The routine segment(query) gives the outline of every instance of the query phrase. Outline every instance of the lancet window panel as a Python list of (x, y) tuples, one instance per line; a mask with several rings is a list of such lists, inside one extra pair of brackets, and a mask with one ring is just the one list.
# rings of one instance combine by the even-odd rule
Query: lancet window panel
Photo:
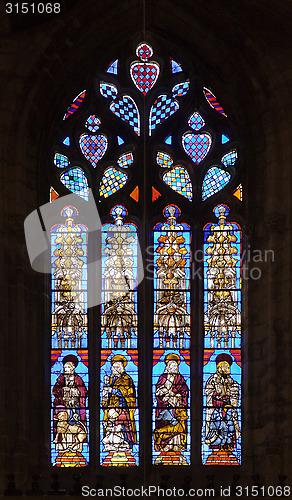
[(139, 425), (138, 394), (138, 320), (137, 297), (138, 242), (137, 227), (132, 223), (126, 223), (122, 220), (128, 214), (124, 206), (118, 205), (111, 209), (113, 223), (104, 224), (102, 230), (102, 293), (101, 316), (101, 406), (100, 417), (101, 439), (100, 449), (101, 465), (106, 466), (134, 466), (139, 464)]
[(88, 357), (87, 322), (87, 227), (81, 224), (75, 224), (74, 220), (78, 212), (74, 207), (68, 206), (63, 209), (64, 224), (54, 226), (51, 231), (51, 304), (52, 308), (51, 373), (51, 455), (52, 465), (59, 467), (82, 467), (87, 465), (89, 461), (89, 420), (88, 397)]
[(229, 208), (225, 205), (219, 205), (213, 210), (219, 222), (206, 225), (204, 229), (204, 355), (203, 382), (203, 398), (202, 459), (204, 465), (240, 465), (241, 461), (241, 314), (241, 230), (237, 223), (225, 221), (229, 213)]
[(190, 315), (190, 247), (191, 239), (190, 228), (187, 224), (176, 222), (181, 210), (173, 204), (164, 208), (164, 215), (168, 221), (156, 225), (154, 229), (154, 319), (153, 342), (153, 369), (152, 384), (153, 406), (153, 464), (158, 465), (190, 465)]

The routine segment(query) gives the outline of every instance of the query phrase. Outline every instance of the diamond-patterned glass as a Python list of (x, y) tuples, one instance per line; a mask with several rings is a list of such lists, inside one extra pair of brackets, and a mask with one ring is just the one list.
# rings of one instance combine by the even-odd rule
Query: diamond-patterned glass
[(209, 151), (211, 146), (212, 140), (210, 135), (206, 133), (207, 134), (199, 134), (185, 133), (182, 138), (182, 144), (185, 151), (191, 158), (194, 162), (194, 163), (198, 164), (205, 158)]
[(206, 174), (203, 181), (202, 190), (202, 199), (203, 201), (222, 189), (230, 182), (231, 174), (218, 167), (211, 167)]
[(129, 152), (120, 156), (117, 162), (120, 167), (127, 168), (132, 164), (134, 160), (133, 155), (131, 152)]
[(180, 83), (176, 85), (172, 88), (172, 92), (174, 97), (180, 97), (186, 95), (189, 89), (190, 85), (190, 81), (188, 79), (187, 81)]
[(113, 167), (108, 167), (105, 171), (101, 181), (100, 186), (99, 192), (101, 197), (105, 198), (110, 196), (116, 192), (124, 186), (128, 179), (128, 175), (118, 170)]
[(115, 115), (119, 117), (124, 121), (128, 123), (134, 130), (137, 135), (140, 135), (140, 118), (138, 109), (136, 104), (133, 99), (129, 96), (125, 95), (120, 99), (111, 103), (110, 109)]
[(106, 151), (108, 146), (108, 142), (107, 137), (103, 135), (93, 136), (82, 134), (79, 140), (80, 147), (82, 152), (86, 159), (90, 162), (93, 167), (96, 167), (97, 162), (103, 157)]
[(86, 200), (88, 199), (88, 183), (86, 178), (81, 168), (74, 168), (64, 173), (60, 177), (60, 181), (64, 184), (67, 189), (81, 197)]
[(149, 134), (150, 136), (157, 126), (162, 123), (178, 110), (179, 106), (178, 102), (174, 99), (165, 95), (160, 95), (153, 104), (151, 108), (149, 120)]
[(142, 59), (140, 60), (147, 61), (153, 54), (153, 50), (151, 46), (149, 44), (145, 43), (142, 43), (138, 45), (136, 51), (136, 55)]
[(85, 127), (89, 130), (94, 133), (98, 130), (101, 124), (101, 122), (99, 118), (94, 115), (90, 115), (92, 116), (89, 116), (85, 124)]
[(189, 126), (193, 129), (197, 131), (199, 130), (205, 126), (205, 122), (201, 115), (196, 111), (189, 117), (188, 122)]
[(183, 167), (178, 166), (166, 172), (163, 176), (163, 181), (176, 192), (190, 200), (192, 200), (192, 184), (188, 173)]
[(149, 90), (151, 90), (156, 82), (159, 75), (159, 65), (156, 63), (148, 63), (136, 62), (131, 64), (130, 70), (130, 74), (133, 81), (135, 85), (139, 91), (146, 95)]
[(223, 156), (221, 160), (224, 165), (226, 167), (234, 165), (236, 161), (238, 156), (237, 157), (237, 152), (236, 150), (232, 150)]
[(108, 98), (112, 97), (113, 99), (117, 96), (118, 92), (117, 88), (115, 85), (108, 83), (104, 82), (101, 82), (100, 85), (100, 92), (103, 97)]
[(173, 161), (172, 157), (169, 155), (163, 152), (158, 151), (160, 152), (157, 153), (156, 160), (159, 166), (164, 167), (169, 167), (172, 165)]
[(67, 156), (63, 155), (59, 153), (56, 153), (54, 157), (54, 164), (59, 168), (64, 168), (69, 166), (70, 162)]

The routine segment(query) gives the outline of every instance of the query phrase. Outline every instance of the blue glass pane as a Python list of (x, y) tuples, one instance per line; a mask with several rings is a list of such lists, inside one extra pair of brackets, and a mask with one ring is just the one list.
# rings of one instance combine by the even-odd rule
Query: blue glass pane
[(206, 199), (222, 189), (230, 182), (231, 174), (223, 170), (218, 167), (213, 167), (209, 169), (204, 178), (202, 188), (202, 200), (206, 200)]
[(118, 73), (118, 59), (117, 59), (111, 63), (106, 71), (107, 73), (111, 73), (117, 75)]
[(59, 168), (64, 168), (69, 166), (70, 162), (68, 158), (66, 156), (59, 153), (56, 153), (54, 157), (54, 164)]
[(129, 96), (124, 96), (117, 101), (112, 102), (110, 106), (110, 110), (117, 116), (130, 125), (134, 130), (137, 135), (140, 135), (140, 118), (138, 109), (136, 104), (133, 99)]
[(119, 136), (117, 136), (118, 144), (119, 145), (120, 145), (124, 144), (124, 140)]
[(179, 105), (175, 99), (171, 98), (166, 95), (160, 95), (153, 104), (151, 108), (149, 120), (149, 134), (150, 136), (157, 126), (162, 123), (167, 119), (179, 109)]
[(177, 84), (172, 88), (172, 92), (174, 97), (180, 97), (186, 95), (189, 89), (190, 85), (190, 81), (188, 79), (187, 81)]
[(222, 134), (222, 144), (224, 144), (228, 142), (230, 141), (228, 140), (230, 140), (228, 136), (224, 134)]
[(164, 142), (169, 145), (173, 144), (172, 143), (172, 137), (170, 134), (165, 140)]
[(173, 74), (183, 71), (182, 70), (181, 64), (177, 62), (171, 58), (170, 60), (171, 64), (171, 70)]
[(64, 173), (60, 176), (60, 180), (66, 187), (68, 189), (74, 193), (87, 200), (88, 198), (88, 183), (86, 178), (83, 172), (80, 168), (76, 167)]
[(63, 144), (67, 146), (70, 146), (70, 139), (71, 138), (67, 137), (63, 140)]
[(237, 152), (236, 150), (232, 150), (223, 156), (221, 160), (224, 165), (226, 167), (234, 165), (238, 156), (237, 157)]

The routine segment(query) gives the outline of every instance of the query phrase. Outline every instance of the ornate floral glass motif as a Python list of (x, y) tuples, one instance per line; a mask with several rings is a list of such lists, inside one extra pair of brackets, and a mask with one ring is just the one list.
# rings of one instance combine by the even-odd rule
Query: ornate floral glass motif
[(203, 201), (222, 189), (228, 184), (231, 178), (231, 174), (222, 169), (218, 167), (211, 167), (207, 172), (204, 178), (202, 188), (202, 199)]
[(130, 67), (130, 73), (132, 80), (137, 88), (141, 92), (145, 95), (152, 89), (156, 82), (159, 75), (159, 65), (155, 62), (146, 62), (153, 54), (152, 47), (148, 44), (145, 43), (138, 46), (136, 52), (137, 56), (140, 57), (141, 61), (133, 62)]
[(85, 98), (86, 90), (84, 90), (76, 97), (71, 105), (67, 110), (63, 118), (64, 121), (66, 119), (74, 113), (75, 113)]
[(136, 104), (134, 100), (129, 96), (125, 95), (118, 100), (112, 102), (110, 106), (110, 110), (117, 116), (130, 125), (138, 136), (140, 135), (140, 117), (138, 109)]
[(179, 109), (179, 105), (176, 100), (166, 95), (160, 95), (153, 104), (151, 108), (149, 119), (149, 135), (151, 136), (156, 127), (167, 119)]
[(185, 133), (182, 138), (182, 144), (185, 151), (191, 158), (194, 162), (194, 163), (198, 164), (202, 162), (208, 153), (211, 147), (212, 141), (210, 134), (205, 133), (201, 134)]
[(106, 152), (108, 145), (108, 141), (106, 136), (101, 134), (96, 136), (94, 135), (89, 135), (81, 134), (79, 141), (80, 148), (85, 158), (90, 162), (93, 167), (97, 167), (96, 166), (99, 160), (103, 157)]
[(190, 82), (188, 79), (187, 81), (177, 84), (172, 88), (173, 97), (181, 97), (187, 94), (188, 91), (190, 86)]
[(214, 109), (224, 116), (227, 117), (223, 109), (212, 92), (208, 89), (204, 87), (203, 91), (206, 98), (206, 99), (212, 108)]
[(237, 223), (225, 222), (230, 209), (225, 205), (219, 205), (213, 209), (219, 223), (209, 223), (204, 229), (204, 324), (205, 338), (204, 342), (203, 397), (204, 408), (203, 415), (202, 440), (202, 459), (204, 465), (239, 465), (241, 460), (241, 416), (240, 405), (241, 383), (241, 230)]
[(52, 465), (59, 467), (82, 467), (87, 465), (89, 460), (89, 441), (88, 379), (87, 309), (87, 229), (83, 224), (76, 225), (74, 221), (78, 211), (73, 207), (68, 206), (63, 209), (64, 224), (54, 226), (51, 231), (51, 243), (52, 247), (51, 260), (52, 266), (51, 281), (52, 311), (51, 390), (52, 411), (51, 420), (51, 449)]
[(163, 175), (163, 181), (172, 189), (177, 192), (191, 201), (192, 199), (192, 184), (188, 172), (183, 167), (177, 166), (170, 170)]
[(76, 167), (71, 169), (60, 176), (60, 181), (64, 184), (67, 189), (81, 197), (86, 200), (88, 199), (88, 184), (87, 179), (84, 174), (81, 168)]
[(63, 155), (59, 153), (55, 153), (54, 160), (54, 164), (59, 168), (64, 168), (69, 166), (70, 164), (70, 162), (67, 156)]
[(166, 223), (158, 223), (154, 229), (154, 311), (153, 364), (153, 459), (154, 465), (190, 465), (190, 350), (190, 227), (184, 223), (177, 223), (176, 219), (180, 214), (180, 210), (174, 204), (164, 208), (164, 215), (167, 219)]
[(103, 198), (109, 197), (117, 191), (121, 189), (126, 183), (128, 179), (128, 175), (120, 171), (113, 167), (108, 167), (105, 171), (100, 184), (100, 190), (99, 188), (100, 196)]
[(106, 466), (134, 466), (139, 464), (139, 424), (137, 398), (138, 378), (138, 331), (137, 290), (137, 256), (138, 248), (137, 229), (135, 225), (130, 223), (124, 223), (123, 219), (128, 213), (123, 205), (117, 205), (111, 210), (111, 214), (114, 219), (114, 224), (104, 224), (102, 230), (102, 294), (101, 317), (101, 384), (102, 388), (101, 399), (101, 465)]

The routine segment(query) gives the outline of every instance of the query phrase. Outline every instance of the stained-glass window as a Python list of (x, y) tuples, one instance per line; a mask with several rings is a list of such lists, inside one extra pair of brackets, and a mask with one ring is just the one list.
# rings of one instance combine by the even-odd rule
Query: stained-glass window
[(74, 113), (75, 113), (85, 98), (86, 90), (84, 90), (76, 97), (71, 105), (67, 110), (63, 118), (64, 121), (66, 119)]
[(202, 162), (208, 153), (211, 147), (212, 141), (210, 134), (205, 133), (201, 134), (185, 133), (182, 138), (182, 144), (185, 151), (191, 158), (194, 162), (194, 163), (198, 164)]
[(78, 211), (73, 207), (68, 206), (63, 209), (64, 224), (54, 226), (51, 231), (51, 243), (52, 247), (51, 258), (52, 274), (51, 272), (52, 307), (51, 374), (51, 450), (52, 464), (58, 467), (82, 467), (87, 465), (89, 460), (89, 421), (88, 398), (88, 355), (87, 332), (87, 228), (83, 225), (76, 225), (74, 221)]
[(68, 189), (74, 193), (85, 199), (88, 199), (88, 184), (87, 179), (83, 172), (81, 168), (77, 167), (71, 169), (60, 176), (60, 180), (65, 186)]
[(154, 228), (154, 316), (152, 392), (153, 396), (153, 464), (158, 465), (190, 465), (190, 459), (190, 292), (190, 228), (187, 224), (177, 222), (180, 212), (179, 208), (173, 204), (164, 208), (164, 215), (168, 220), (164, 223), (159, 223)]
[(124, 222), (127, 211), (123, 205), (117, 205), (110, 210), (115, 223), (104, 225), (102, 229), (102, 290), (101, 323), (101, 408), (100, 416), (101, 434), (101, 465), (106, 466), (134, 466), (139, 464), (139, 421), (138, 398), (138, 328), (137, 289), (137, 252), (138, 246), (137, 229), (134, 224)]
[(223, 116), (227, 116), (224, 111), (223, 109), (212, 92), (209, 89), (205, 88), (204, 89), (204, 94), (208, 102), (212, 108), (213, 108), (221, 114), (223, 114)]
[(188, 199), (192, 201), (192, 184), (188, 173), (183, 167), (177, 166), (170, 170), (163, 175), (163, 181), (172, 189)]
[(101, 197), (105, 198), (110, 196), (123, 187), (126, 183), (128, 178), (127, 174), (120, 171), (113, 167), (111, 167), (106, 169), (102, 178), (99, 191)]
[(203, 372), (204, 404), (202, 434), (202, 459), (204, 465), (239, 465), (241, 461), (241, 318), (241, 231), (238, 224), (226, 221), (230, 209), (225, 205), (219, 205), (213, 210), (219, 222), (207, 224), (204, 230), (204, 366)]
[(55, 153), (54, 160), (54, 164), (59, 168), (64, 168), (69, 166), (70, 164), (70, 162), (67, 156), (63, 155), (59, 153)]
[(188, 122), (189, 126), (196, 131), (197, 131), (204, 127), (205, 126), (205, 122), (201, 115), (196, 111), (189, 117)]
[(211, 196), (225, 187), (229, 183), (231, 176), (231, 174), (222, 169), (218, 167), (211, 167), (206, 174), (203, 181), (202, 192), (202, 199), (205, 200)]
[(97, 167), (96, 166), (98, 162), (104, 155), (107, 149), (108, 145), (108, 141), (106, 136), (101, 134), (96, 136), (92, 135), (88, 135), (82, 134), (80, 137), (79, 142), (80, 148), (82, 152), (86, 159), (90, 162), (93, 167)]
[(134, 130), (137, 135), (140, 135), (140, 117), (138, 109), (136, 104), (134, 100), (129, 96), (125, 95), (120, 99), (111, 103), (110, 109), (113, 113), (131, 126)]
[(176, 100), (166, 95), (160, 95), (156, 100), (153, 105), (150, 112), (149, 123), (149, 134), (150, 136), (157, 126), (162, 123), (166, 120), (179, 109), (179, 105)]
[[(89, 352), (87, 340), (87, 307), (91, 305), (87, 289), (87, 241), (96, 243), (89, 255), (98, 254), (99, 246), (74, 207), (66, 206), (63, 211), (64, 222), (54, 227), (52, 233), (52, 436), (52, 463), (56, 466), (86, 466), (89, 459), (88, 359), (93, 363), (90, 373), (99, 373), (99, 388), (92, 384), (90, 404), (94, 407), (91, 437), (93, 462), (106, 466), (136, 466), (145, 464), (152, 439), (152, 465), (191, 465), (191, 404), (194, 422), (201, 418), (202, 432), (192, 438), (193, 456), (201, 455), (203, 465), (237, 465), (241, 463), (241, 261), (241, 230), (236, 222), (229, 222), (229, 210), (243, 211), (241, 168), (236, 137), (224, 111), (213, 92), (202, 86), (198, 68), (184, 67), (153, 41), (155, 60), (152, 46), (144, 40), (136, 46), (136, 55), (122, 51), (93, 73), (94, 84), (77, 96), (65, 114), (50, 158), (57, 185), (50, 189), (50, 202), (66, 189), (88, 201), (91, 188), (102, 217), (100, 275), (101, 285), (96, 287), (96, 296), (101, 304), (99, 325), (93, 320), (89, 345), (99, 347)], [(138, 227), (143, 228), (139, 236), (144, 254), (150, 256), (151, 280), (142, 285), (138, 302)], [(200, 379), (203, 395), (203, 413), (191, 395), (190, 377), (198, 377), (201, 362), (197, 357), (204, 342), (204, 361)], [(197, 275), (197, 261), (191, 263), (191, 247), (196, 255), (203, 250), (204, 264), (201, 270), (204, 284), (204, 300), (200, 301), (194, 282)], [(215, 216), (219, 220), (202, 227), (201, 219), (215, 221), (211, 202), (216, 199)], [(140, 432), (151, 417), (152, 436)], [(153, 348), (152, 375), (143, 366), (149, 366), (149, 352)], [(152, 400), (144, 401), (147, 385), (149, 390), (152, 382)], [(190, 349), (191, 335), (194, 346), (194, 358), (191, 363)], [(99, 444), (95, 443), (97, 425), (101, 431)], [(191, 243), (191, 226), (198, 232)], [(82, 105), (71, 121), (66, 119)], [(142, 400), (145, 412), (138, 411)], [(196, 324), (191, 326), (191, 312)], [(154, 324), (149, 338), (149, 324)], [(205, 237), (201, 245), (200, 230)], [(140, 378), (138, 391), (138, 360)]]
[(187, 81), (177, 84), (172, 88), (172, 92), (174, 97), (181, 97), (187, 94), (188, 91), (190, 86), (190, 82), (188, 79)]
[(85, 124), (86, 128), (90, 131), (94, 133), (98, 130), (101, 124), (101, 122), (99, 118), (94, 115), (90, 115), (92, 116), (89, 116)]

